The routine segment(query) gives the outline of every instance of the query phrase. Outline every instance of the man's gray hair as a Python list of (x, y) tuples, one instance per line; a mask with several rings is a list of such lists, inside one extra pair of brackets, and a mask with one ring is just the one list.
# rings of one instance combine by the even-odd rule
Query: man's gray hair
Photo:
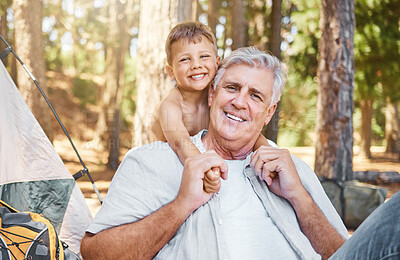
[(282, 94), (283, 88), (284, 88), (287, 75), (286, 66), (277, 58), (269, 54), (263, 52), (259, 50), (255, 47), (251, 46), (252, 47), (246, 47), (240, 48), (234, 51), (226, 58), (222, 62), (216, 75), (213, 84), (214, 91), (215, 90), (223, 76), (226, 69), (233, 65), (242, 64), (248, 65), (252, 67), (263, 68), (272, 71), (274, 80), (273, 85), (273, 93), (270, 106), (272, 106), (278, 103)]

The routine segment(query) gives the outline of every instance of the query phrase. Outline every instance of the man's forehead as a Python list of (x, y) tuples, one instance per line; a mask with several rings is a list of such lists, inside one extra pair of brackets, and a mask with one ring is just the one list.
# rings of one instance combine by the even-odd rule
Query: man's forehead
[(274, 82), (269, 82), (269, 78), (273, 80), (273, 73), (271, 70), (245, 64), (235, 64), (225, 69), (223, 76), (221, 79), (221, 83), (233, 83), (241, 85), (249, 85), (249, 87), (256, 88), (262, 90), (266, 90), (270, 87), (270, 83)]

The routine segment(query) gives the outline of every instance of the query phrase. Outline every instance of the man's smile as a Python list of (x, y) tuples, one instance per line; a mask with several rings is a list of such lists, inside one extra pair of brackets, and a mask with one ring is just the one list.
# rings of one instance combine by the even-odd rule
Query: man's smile
[(224, 112), (226, 116), (230, 119), (234, 120), (235, 121), (242, 122), (246, 121), (246, 120), (234, 115), (227, 112)]

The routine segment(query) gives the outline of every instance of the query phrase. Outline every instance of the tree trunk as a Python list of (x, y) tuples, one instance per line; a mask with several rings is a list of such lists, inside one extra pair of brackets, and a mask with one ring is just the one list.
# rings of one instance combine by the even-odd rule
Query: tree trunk
[[(4, 39), (8, 42), (8, 35), (7, 18), (6, 20), (7, 14), (7, 10), (3, 10), (4, 12), (1, 16), (0, 33)], [(0, 39), (0, 53), (6, 48), (6, 44), (2, 41)], [(8, 57), (2, 60), (5, 67), (7, 66), (8, 62)]]
[(190, 19), (191, 12), (182, 12), (184, 11), (180, 4), (183, 0), (154, 0), (152, 1), (141, 1), (139, 44), (137, 71), (137, 105), (135, 118), (134, 135), (134, 145), (140, 145), (149, 143), (149, 127), (151, 123), (153, 113), (157, 105), (166, 95), (173, 88), (174, 84), (169, 78), (164, 69), (166, 64), (166, 56), (164, 46), (167, 36), (171, 29), (179, 22)]
[(354, 0), (322, 0), (320, 27), (322, 34), (319, 44), (319, 48), (320, 56), (318, 64), (318, 83), (319, 87), (318, 92), (317, 115), (317, 136), (315, 162), (315, 172), (320, 176), (340, 180), (349, 180), (353, 179), (352, 163), (353, 153), (353, 105), (354, 71), (353, 39), (355, 26), (354, 9)]
[(202, 8), (197, 0), (193, 0), (192, 3), (192, 11), (191, 20), (198, 21), (202, 11)]
[[(12, 58), (10, 59), (11, 67), (11, 76), (14, 82), (17, 82), (17, 77), (18, 79), (17, 74), (18, 76), (17, 67), (17, 63), (16, 65), (17, 61), (16, 58)], [(14, 46), (14, 51), (16, 46), (14, 43), (15, 41), (15, 30), (14, 28), (13, 35), (13, 39), (12, 37), (13, 42), (9, 43), (10, 44), (13, 46)], [(15, 29), (15, 26), (14, 27)]]
[(248, 40), (247, 31), (247, 22), (245, 17), (245, 13), (246, 9), (245, 8), (244, 1), (242, 0), (233, 0), (232, 7), (232, 19), (231, 23), (232, 31), (232, 50), (238, 49), (238, 48), (247, 46), (247, 38)]
[(371, 147), (372, 130), (371, 125), (373, 113), (373, 100), (369, 99), (371, 100), (361, 100), (360, 103), (360, 107), (362, 115), (361, 133), (360, 150), (360, 155), (361, 157), (370, 159), (371, 157), (370, 147)]
[[(14, 42), (15, 50), (21, 59), (36, 78), (44, 92), (47, 93), (47, 89), (45, 71), (45, 66), (42, 39), (42, 6), (40, 0), (32, 0), (28, 1), (20, 0), (14, 0), (13, 5), (14, 15), (15, 19), (14, 24), (15, 38)], [(51, 125), (51, 113), (44, 99), (36, 87), (22, 67), (23, 66), (17, 66), (17, 84), (22, 96), (51, 141), (53, 139)]]
[(281, 42), (281, 31), (282, 9), (282, 0), (273, 0), (272, 3), (271, 23), (271, 27), (270, 50), (274, 56), (275, 56), (279, 59), (281, 59), (281, 52), (280, 48)]
[(399, 119), (398, 104), (396, 103), (392, 103), (388, 97), (387, 99), (387, 103), (385, 115), (385, 132), (386, 146), (386, 151), (390, 153), (400, 153), (400, 132)]
[(109, 24), (111, 29), (107, 35), (106, 59), (107, 69), (105, 72), (105, 86), (101, 98), (101, 106), (102, 108), (97, 125), (97, 130), (101, 137), (102, 142), (105, 144), (109, 153), (107, 166), (112, 169), (116, 169), (119, 164), (119, 152), (120, 142), (119, 138), (120, 128), (120, 109), (122, 98), (122, 92), (124, 84), (124, 66), (125, 56), (129, 46), (129, 37), (127, 25), (127, 17), (125, 12), (127, 7), (127, 3), (117, 0), (112, 0), (109, 5)]
[[(279, 59), (281, 59), (281, 52), (280, 48), (281, 42), (281, 31), (282, 9), (281, 5), (283, 0), (273, 0), (272, 4), (271, 23), (270, 52)], [(263, 134), (266, 138), (271, 140), (276, 143), (278, 135), (279, 127), (279, 102), (277, 108), (269, 124), (263, 128)]]
[(216, 0), (208, 0), (207, 20), (208, 24), (208, 25), (211, 29), (214, 35), (216, 34), (216, 26), (218, 23), (218, 1)]

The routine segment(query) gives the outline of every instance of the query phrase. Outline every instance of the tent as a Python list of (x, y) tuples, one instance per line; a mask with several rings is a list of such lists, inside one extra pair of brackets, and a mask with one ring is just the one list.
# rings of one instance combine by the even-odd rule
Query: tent
[(55, 227), (61, 240), (67, 243), (72, 251), (79, 254), (80, 241), (92, 218), (91, 214), (82, 194), (73, 177), (67, 169), (23, 99), (2, 62), (0, 62), (0, 198), (20, 211), (32, 211), (43, 215), (50, 220)]

